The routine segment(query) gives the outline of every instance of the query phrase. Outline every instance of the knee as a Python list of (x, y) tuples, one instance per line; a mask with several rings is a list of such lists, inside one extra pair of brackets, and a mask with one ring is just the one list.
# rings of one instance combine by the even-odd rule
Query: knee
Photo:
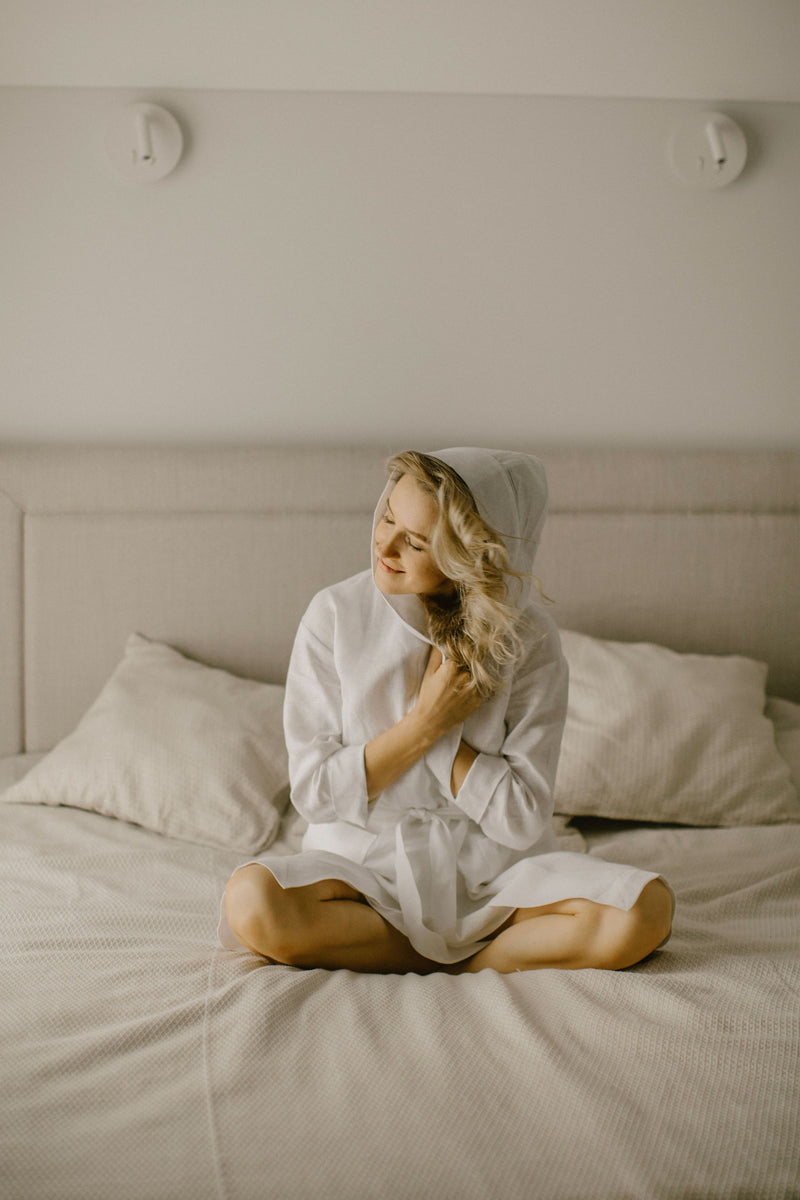
[(269, 870), (259, 864), (252, 863), (238, 869), (231, 877), (226, 885), (224, 900), (226, 918), (231, 929), (239, 941), (248, 948), (266, 957), (277, 957), (276, 952), (279, 948), (275, 934), (280, 927), (280, 919), (277, 912), (283, 890)]
[(617, 970), (632, 966), (649, 956), (670, 934), (672, 921), (672, 897), (668, 889), (659, 878), (648, 883), (630, 910), (607, 909), (603, 919), (599, 922), (596, 942), (597, 966), (608, 969)]

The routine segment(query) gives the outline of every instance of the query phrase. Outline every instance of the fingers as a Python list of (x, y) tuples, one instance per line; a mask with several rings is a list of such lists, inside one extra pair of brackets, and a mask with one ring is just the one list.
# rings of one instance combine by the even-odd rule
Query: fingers
[(466, 695), (474, 691), (474, 682), (468, 670), (461, 668), (457, 668), (453, 671), (450, 682), (452, 686), (458, 693)]
[(469, 691), (474, 687), (472, 677), (467, 669), (459, 666), (452, 660), (444, 659), (441, 653), (437, 648), (433, 647), (429, 656), (424, 676), (438, 674), (442, 684), (448, 685), (454, 690), (461, 692)]
[(431, 674), (435, 673), (443, 662), (443, 657), (441, 653), (436, 647), (432, 647), (426, 666), (425, 675)]
[[(423, 684), (429, 681), (428, 687), (435, 686), (437, 692), (442, 698), (448, 695), (462, 703), (469, 701), (472, 708), (477, 707), (481, 700), (475, 689), (475, 684), (469, 671), (448, 659), (444, 659), (440, 651), (433, 646), (428, 659), (423, 680)], [(434, 676), (436, 682), (433, 686)]]
[(469, 671), (459, 666), (451, 660), (444, 659), (438, 649), (433, 648), (430, 653), (416, 704), (420, 714), (427, 720), (431, 721), (444, 732), (467, 718), (481, 703), (481, 698)]
[(470, 703), (475, 699), (475, 707), (479, 703), (479, 699), (475, 684), (469, 671), (448, 660), (443, 663), (436, 675), (442, 681), (443, 691), (449, 694), (461, 704)]

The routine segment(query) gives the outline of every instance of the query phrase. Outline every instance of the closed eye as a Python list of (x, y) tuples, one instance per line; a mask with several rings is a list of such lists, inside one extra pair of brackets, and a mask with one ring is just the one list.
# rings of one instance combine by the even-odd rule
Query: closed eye
[[(423, 552), (428, 548), (426, 547), (417, 545), (413, 543), (408, 535), (405, 535), (405, 542), (409, 547), (418, 552)], [(396, 522), (391, 518), (388, 509), (381, 518), (382, 522), (390, 526), (394, 526)]]

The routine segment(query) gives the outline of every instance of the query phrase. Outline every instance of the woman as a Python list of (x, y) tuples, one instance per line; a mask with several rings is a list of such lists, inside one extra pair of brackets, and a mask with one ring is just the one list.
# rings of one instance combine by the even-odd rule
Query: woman
[(389, 482), (379, 502), (373, 528), (372, 569), (323, 590), (312, 601), (299, 627), (288, 674), (285, 715), (293, 804), (309, 823), (299, 855), (263, 857), (238, 869), (227, 884), (221, 926), (222, 943), (289, 965), (390, 973), (598, 967), (620, 969), (639, 961), (668, 939), (673, 907), (672, 892), (654, 873), (560, 850), (551, 828), (553, 785), (566, 710), (567, 672), (555, 624), (531, 594), (531, 569), (545, 515), (547, 487), (542, 463), (521, 453), (460, 448), (425, 455), (409, 451), (389, 460)]

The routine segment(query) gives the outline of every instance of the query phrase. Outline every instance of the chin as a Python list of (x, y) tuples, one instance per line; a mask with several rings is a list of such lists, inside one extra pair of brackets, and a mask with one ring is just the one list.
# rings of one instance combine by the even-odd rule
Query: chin
[(408, 590), (405, 584), (405, 573), (399, 573), (395, 575), (389, 574), (376, 563), (375, 569), (373, 574), (376, 585), (380, 591), (386, 594), (405, 594)]
[(377, 565), (374, 574), (374, 578), (376, 585), (381, 592), (388, 594), (394, 594), (398, 589), (396, 585), (396, 581), (381, 570)]

